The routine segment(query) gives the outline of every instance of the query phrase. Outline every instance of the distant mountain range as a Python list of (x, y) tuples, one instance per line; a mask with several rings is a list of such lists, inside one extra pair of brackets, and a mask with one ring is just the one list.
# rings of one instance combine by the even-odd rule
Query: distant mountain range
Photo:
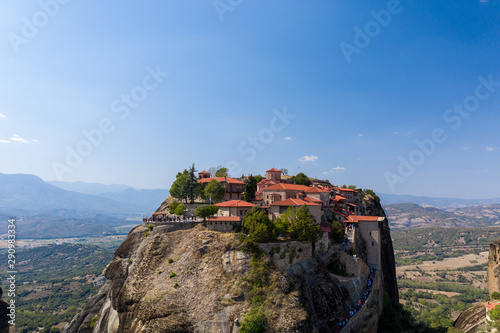
[[(0, 219), (6, 220), (11, 217), (17, 217), (20, 230), (17, 237), (24, 238), (42, 238), (65, 237), (97, 236), (113, 232), (113, 227), (128, 224), (137, 224), (141, 216), (152, 213), (159, 206), (168, 195), (168, 190), (139, 190), (123, 185), (111, 185), (80, 183), (66, 183), (57, 182), (57, 186), (52, 185), (33, 175), (19, 174), (0, 174)], [(105, 191), (98, 195), (82, 193), (61, 188), (62, 187), (78, 189), (88, 193), (97, 193)]]
[(51, 181), (47, 181), (47, 183), (55, 186), (65, 190), (77, 192), (86, 194), (95, 195), (99, 195), (107, 193), (118, 193), (124, 191), (128, 189), (132, 189), (133, 187), (125, 185), (113, 184), (109, 185), (96, 183), (87, 183), (78, 181), (76, 182)]
[(389, 205), (403, 203), (413, 203), (422, 206), (430, 206), (438, 208), (455, 208), (477, 206), (489, 205), (494, 204), (500, 204), (500, 198), (486, 199), (469, 199), (447, 198), (436, 198), (424, 196), (403, 195), (387, 194), (377, 192), (377, 194), (380, 198), (383, 205)]

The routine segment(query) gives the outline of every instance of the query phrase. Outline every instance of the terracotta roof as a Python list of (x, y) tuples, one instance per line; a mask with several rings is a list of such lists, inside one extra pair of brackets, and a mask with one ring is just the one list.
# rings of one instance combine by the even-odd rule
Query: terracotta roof
[(337, 188), (338, 190), (348, 192), (357, 192), (357, 191), (352, 189), (346, 188)]
[(311, 202), (322, 203), (322, 201), (313, 197), (307, 196), (306, 196), (302, 199), (305, 201)]
[(345, 197), (338, 195), (336, 195), (335, 198), (331, 198), (330, 201), (336, 202), (340, 201), (347, 200)]
[(361, 221), (364, 222), (375, 222), (382, 221), (386, 218), (382, 217), (376, 216), (366, 216), (354, 215), (350, 215), (346, 221), (344, 222), (356, 223)]
[(219, 216), (215, 217), (208, 217), (207, 220), (209, 222), (237, 222), (241, 221), (241, 218), (236, 216)]
[(487, 311), (491, 311), (492, 310), (498, 305), (500, 305), (500, 302), (496, 302), (494, 303), (487, 301), (489, 302), (484, 303), (484, 305), (487, 309)]
[(345, 218), (347, 218), (349, 215), (346, 213), (342, 211), (334, 210), (332, 210), (333, 213), (341, 216)]
[(214, 179), (220, 182), (226, 182), (230, 184), (240, 184), (244, 185), (244, 182), (233, 178), (227, 177), (216, 177), (212, 178), (206, 178), (198, 180), (198, 183), (207, 183)]
[(324, 193), (328, 193), (331, 191), (321, 189), (314, 187), (308, 187), (308, 190), (306, 190), (303, 192), (310, 193), (320, 193), (320, 192)]
[(309, 188), (308, 186), (295, 184), (281, 183), (274, 185), (263, 189), (263, 191), (270, 190), (289, 190), (304, 191), (304, 192), (308, 190)]
[(204, 171), (199, 172), (198, 174), (210, 174), (210, 172), (208, 172), (204, 170)]
[(257, 205), (241, 200), (228, 200), (230, 201), (220, 202), (222, 203), (215, 204), (215, 206), (220, 207), (252, 207)]
[(272, 168), (266, 171), (267, 172), (281, 172), (281, 170), (274, 168)]
[(311, 202), (305, 201), (301, 199), (294, 199), (290, 198), (282, 201), (276, 202), (271, 204), (271, 206), (301, 206), (305, 204), (305, 205), (310, 206), (320, 206), (320, 204)]

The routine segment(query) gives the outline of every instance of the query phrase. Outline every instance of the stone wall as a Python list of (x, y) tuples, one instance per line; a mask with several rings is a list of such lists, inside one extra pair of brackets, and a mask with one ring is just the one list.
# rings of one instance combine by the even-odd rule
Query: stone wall
[(291, 241), (293, 242), (279, 243), (271, 243), (259, 244), (260, 248), (270, 256), (271, 260), (276, 267), (283, 272), (286, 272), (292, 265), (296, 263), (304, 260), (312, 256), (312, 244), (308, 242)]
[(371, 293), (361, 310), (349, 320), (348, 324), (342, 329), (341, 333), (368, 333), (377, 332), (379, 318), (382, 312), (383, 304), (383, 294), (381, 270), (377, 270), (375, 276)]
[(236, 226), (241, 226), (241, 222), (221, 221), (210, 221), (212, 222), (207, 222), (207, 229), (210, 231), (229, 232), (233, 232), (233, 231)]
[(195, 227), (200, 224), (204, 225), (204, 222), (200, 221), (201, 222), (152, 222), (154, 223), (148, 222), (144, 222), (143, 221), (142, 226), (147, 228), (149, 224), (153, 225), (153, 231), (158, 230), (156, 231), (167, 232), (171, 232), (179, 230), (186, 230), (191, 229)]

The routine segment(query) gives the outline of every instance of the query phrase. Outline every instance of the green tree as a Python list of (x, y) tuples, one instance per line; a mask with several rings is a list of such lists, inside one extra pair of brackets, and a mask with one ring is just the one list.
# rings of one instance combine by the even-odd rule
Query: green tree
[(284, 234), (290, 231), (290, 226), (292, 222), (296, 219), (297, 215), (297, 208), (294, 206), (290, 206), (277, 220), (275, 224), (277, 230), (279, 234)]
[(169, 205), (168, 210), (169, 208), (169, 213), (171, 214), (175, 214), (175, 210), (176, 208), (180, 203), (176, 201), (174, 201)]
[(289, 229), (292, 235), (295, 238), (301, 241), (308, 241), (312, 243), (313, 254), (315, 247), (315, 243), (322, 237), (323, 233), (319, 225), (316, 221), (314, 217), (309, 211), (305, 204), (298, 209), (296, 214), (296, 218), (292, 221)]
[(219, 208), (217, 206), (213, 205), (204, 205), (206, 206), (201, 206), (196, 209), (195, 214), (197, 216), (205, 218), (214, 215), (218, 212)]
[(255, 206), (248, 212), (243, 219), (243, 227), (248, 233), (251, 239), (256, 242), (261, 243), (273, 241), (277, 239), (277, 232), (274, 224), (262, 210), (257, 206)]
[(309, 186), (312, 184), (311, 180), (305, 174), (301, 172), (294, 176), (292, 176), (292, 180), (294, 184)]
[(185, 206), (184, 204), (180, 204), (176, 206), (175, 210), (175, 214), (180, 216), (185, 215), (187, 211)]
[(350, 185), (346, 188), (354, 190), (356, 189), (356, 186), (354, 185)]
[(245, 193), (243, 199), (248, 202), (255, 198), (255, 193), (257, 190), (257, 183), (255, 177), (254, 178), (251, 174), (248, 178), (247, 182), (245, 185)]
[(223, 200), (225, 192), (225, 188), (221, 183), (214, 179), (212, 179), (207, 185), (204, 191), (204, 193), (206, 198), (211, 198), (212, 202), (219, 202)]
[(216, 177), (227, 177), (228, 175), (228, 169), (224, 167), (222, 167), (218, 169), (215, 174)]
[(176, 175), (176, 179), (172, 184), (169, 191), (171, 196), (182, 201), (184, 199), (187, 204), (188, 194), (188, 189), (190, 180), (189, 179), (190, 177), (188, 171), (185, 169), (182, 173), (180, 172)]
[(282, 175), (288, 175), (288, 169), (284, 168), (279, 169), (282, 171)]
[(188, 175), (187, 179), (185, 183), (185, 190), (187, 198), (189, 199), (191, 203), (194, 203), (195, 198), (197, 197), (199, 193), (198, 190), (198, 186), (196, 172), (198, 171), (195, 169), (195, 165), (194, 162), (190, 168), (189, 167)]
[(487, 324), (488, 324), (493, 328), (498, 330), (499, 328), (500, 330), (500, 307), (498, 304), (493, 310), (489, 311), (489, 316), (491, 320), (489, 322), (487, 319)]
[(257, 175), (253, 177), (255, 178), (257, 184), (263, 180), (265, 178), (261, 175)]
[(345, 236), (345, 229), (342, 223), (338, 221), (334, 220), (332, 223), (332, 229), (331, 236), (333, 240), (337, 242), (341, 242), (344, 240)]

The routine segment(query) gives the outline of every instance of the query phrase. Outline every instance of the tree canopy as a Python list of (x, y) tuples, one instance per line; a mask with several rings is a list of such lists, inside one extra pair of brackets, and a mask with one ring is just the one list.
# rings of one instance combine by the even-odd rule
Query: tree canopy
[(273, 241), (277, 239), (277, 232), (274, 224), (262, 210), (257, 206), (255, 206), (248, 212), (243, 219), (243, 227), (247, 232), (252, 240), (256, 242), (261, 243)]
[(216, 171), (215, 176), (218, 177), (227, 177), (228, 175), (228, 169), (224, 167), (221, 167)]
[(197, 216), (205, 218), (216, 214), (217, 213), (219, 209), (217, 206), (213, 205), (204, 205), (206, 206), (201, 206), (196, 209), (195, 214)]
[(297, 210), (294, 218), (290, 224), (289, 230), (293, 237), (301, 241), (308, 241), (313, 243), (318, 241), (322, 237), (323, 233), (319, 225), (316, 221), (314, 217), (309, 211), (306, 205), (303, 205)]
[(198, 189), (197, 178), (195, 174), (197, 172), (193, 163), (189, 170), (185, 169), (182, 173), (180, 171), (176, 176), (176, 180), (172, 184), (169, 191), (170, 191), (171, 196), (181, 201), (183, 200), (187, 203), (189, 198), (189, 202), (193, 203), (195, 198), (199, 195)]
[(247, 182), (245, 185), (245, 193), (243, 199), (248, 202), (255, 198), (255, 193), (257, 190), (257, 182), (255, 178), (251, 174), (248, 178)]
[(211, 198), (212, 202), (219, 202), (223, 200), (225, 192), (225, 188), (221, 183), (214, 179), (212, 179), (207, 185), (204, 191), (204, 194), (206, 198)]
[(294, 184), (309, 186), (313, 183), (312, 182), (305, 174), (301, 172), (294, 176), (292, 176), (292, 180)]

